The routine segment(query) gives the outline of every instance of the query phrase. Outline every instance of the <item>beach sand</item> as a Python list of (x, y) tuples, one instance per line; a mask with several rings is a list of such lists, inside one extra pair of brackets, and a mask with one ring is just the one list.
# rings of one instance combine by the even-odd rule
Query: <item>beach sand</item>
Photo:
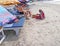
[[(6, 35), (7, 35), (6, 39), (4, 41), (0, 46), (60, 46), (60, 5), (52, 4), (40, 3), (38, 6), (38, 3), (36, 3), (34, 8), (35, 8), (36, 11), (36, 8), (40, 9), (39, 8), (43, 10), (45, 14), (45, 18), (46, 17), (44, 20), (40, 20), (32, 19), (30, 17), (30, 20), (26, 20), (22, 29), (20, 30), (19, 35), (20, 36), (16, 37), (14, 32), (12, 31), (7, 31)], [(33, 11), (35, 12), (34, 10)]]

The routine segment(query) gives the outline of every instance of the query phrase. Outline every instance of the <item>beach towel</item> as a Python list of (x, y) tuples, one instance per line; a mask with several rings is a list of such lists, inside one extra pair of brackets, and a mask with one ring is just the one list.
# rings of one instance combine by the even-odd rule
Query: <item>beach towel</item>
[(4, 7), (0, 6), (0, 23), (2, 23), (2, 25), (3, 25), (11, 21), (12, 20), (16, 19), (16, 16), (13, 15), (7, 11)]

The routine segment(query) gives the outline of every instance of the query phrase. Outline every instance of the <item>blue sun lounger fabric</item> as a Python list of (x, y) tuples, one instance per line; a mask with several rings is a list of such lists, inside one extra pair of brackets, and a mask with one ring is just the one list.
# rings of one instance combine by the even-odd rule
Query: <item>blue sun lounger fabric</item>
[(16, 19), (16, 16), (13, 15), (7, 11), (4, 7), (0, 6), (0, 24), (4, 25), (5, 24), (11, 21), (12, 20)]
[[(16, 37), (19, 33), (19, 31), (22, 26), (23, 26), (25, 18), (23, 17), (19, 19), (19, 22), (10, 24), (6, 24), (12, 20), (13, 20), (17, 17), (13, 15), (4, 8), (5, 7), (0, 6), (0, 26), (3, 26), (3, 30), (0, 30), (0, 34), (1, 32), (0, 37), (0, 45), (2, 43), (6, 36), (3, 31), (4, 30), (6, 30), (11, 29), (9, 30), (13, 29), (16, 33)], [(1, 37), (2, 35), (2, 39)]]
[(25, 17), (21, 17), (19, 20), (19, 22), (10, 24), (7, 24), (8, 22), (16, 18), (17, 17), (13, 15), (4, 8), (5, 7), (0, 6), (0, 21), (1, 23), (0, 24), (2, 24), (4, 28), (2, 29), (5, 30), (14, 30), (16, 33), (17, 36), (19, 32), (19, 28), (20, 30), (23, 25), (24, 25)]
[[(3, 27), (8, 27), (8, 26), (12, 28), (13, 27), (20, 27), (21, 26), (22, 28), (25, 18), (23, 17), (22, 16), (19, 20), (19, 22), (10, 24), (6, 24), (7, 23), (10, 21), (15, 19), (17, 17), (13, 15), (7, 11), (4, 7), (0, 6), (0, 22), (5, 26)], [(6, 25), (4, 25), (5, 23)]]
[(4, 28), (14, 28), (19, 27), (23, 27), (25, 19), (24, 17), (23, 17), (18, 20), (20, 21), (16, 23), (8, 24), (4, 25)]

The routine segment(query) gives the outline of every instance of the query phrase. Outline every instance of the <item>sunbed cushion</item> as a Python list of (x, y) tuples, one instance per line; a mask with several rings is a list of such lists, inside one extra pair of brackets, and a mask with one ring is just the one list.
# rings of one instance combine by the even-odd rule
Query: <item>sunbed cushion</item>
[(25, 18), (23, 17), (21, 18), (20, 18), (19, 22), (15, 23), (9, 24), (4, 25), (4, 28), (10, 28), (21, 27), (24, 25)]
[(14, 14), (14, 16), (9, 12), (2, 6), (0, 6), (0, 21), (2, 24), (2, 26), (7, 23), (11, 21), (12, 20), (16, 19), (17, 18)]
[(19, 12), (16, 8), (15, 6), (11, 8), (7, 7), (9, 8), (4, 7), (13, 15), (15, 15), (19, 17), (19, 18), (25, 15), (22, 14), (24, 13)]
[(16, 6), (13, 6), (9, 7), (5, 7), (8, 11), (14, 15), (19, 15), (24, 13), (20, 13), (16, 8)]

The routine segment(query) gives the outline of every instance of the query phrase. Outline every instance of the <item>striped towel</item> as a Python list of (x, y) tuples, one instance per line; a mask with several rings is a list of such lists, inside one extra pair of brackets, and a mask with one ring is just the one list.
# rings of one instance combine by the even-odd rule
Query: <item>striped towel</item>
[(2, 23), (2, 25), (3, 25), (11, 21), (12, 20), (16, 19), (16, 16), (13, 15), (7, 11), (4, 7), (0, 6), (0, 23)]

